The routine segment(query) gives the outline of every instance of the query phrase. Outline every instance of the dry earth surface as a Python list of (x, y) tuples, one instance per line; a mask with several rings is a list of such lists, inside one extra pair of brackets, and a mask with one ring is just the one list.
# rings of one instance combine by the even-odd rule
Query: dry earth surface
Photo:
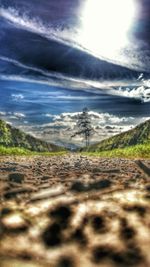
[(0, 261), (1, 267), (90, 267), (103, 266), (101, 267), (123, 266), (150, 267), (150, 160), (103, 159), (94, 157), (88, 157), (75, 154), (69, 154), (65, 156), (45, 157), (0, 157)]

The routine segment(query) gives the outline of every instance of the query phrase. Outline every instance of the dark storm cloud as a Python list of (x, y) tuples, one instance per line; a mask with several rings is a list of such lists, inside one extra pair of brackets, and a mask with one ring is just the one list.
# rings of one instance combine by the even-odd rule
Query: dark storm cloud
[[(66, 75), (83, 78), (94, 79), (124, 79), (137, 78), (141, 71), (131, 70), (132, 66), (129, 68), (123, 67), (94, 57), (86, 52), (54, 40), (51, 40), (43, 36), (38, 33), (33, 32), (20, 28), (16, 25), (11, 24), (1, 18), (0, 21), (0, 27), (3, 33), (1, 37), (0, 48), (0, 54), (8, 58), (17, 60), (21, 63), (48, 71), (62, 73)], [(12, 74), (17, 74), (13, 72), (14, 68), (11, 63), (10, 68), (5, 69), (5, 73), (11, 72), (12, 69)], [(145, 77), (147, 75), (145, 72)]]
[[(43, 26), (46, 32), (42, 35), (49, 35), (49, 38), (53, 38), (51, 30), (57, 30), (54, 34), (59, 36), (60, 38), (64, 39), (68, 38), (70, 43), (76, 42), (76, 36), (70, 37), (78, 28), (80, 24), (80, 10), (86, 0), (61, 0), (57, 1), (51, 0), (31, 0), (33, 1), (25, 0), (0, 0), (0, 7), (4, 8), (9, 13), (13, 13), (14, 19), (18, 19), (24, 23), (33, 22), (37, 28), (37, 36), (35, 36), (35, 27), (33, 37), (29, 32), (27, 33), (20, 28), (19, 24), (10, 31), (9, 26), (7, 31), (7, 21), (0, 20), (0, 39), (5, 32), (6, 37), (0, 41), (3, 43), (3, 49), (9, 49), (14, 51), (13, 44), (22, 48), (23, 54), (25, 49), (29, 52), (31, 58), (32, 52), (34, 57), (34, 52), (41, 49), (41, 55), (37, 55), (40, 62), (40, 57), (43, 57), (42, 65), (45, 64), (47, 69), (51, 69), (51, 66), (47, 66), (47, 62), (50, 50), (52, 51), (50, 61), (53, 62), (52, 70), (57, 70), (57, 65), (61, 66), (60, 71), (63, 67), (65, 72), (66, 66), (62, 66), (62, 61), (66, 61), (66, 65), (69, 66), (70, 73), (78, 71), (75, 69), (80, 69), (78, 75), (84, 75), (85, 69), (91, 65), (92, 72), (87, 71), (87, 75), (91, 77), (93, 74), (93, 78), (97, 78), (97, 72), (96, 68), (99, 68), (97, 61), (94, 59), (95, 63), (91, 64), (88, 56), (84, 56), (82, 52), (80, 56), (76, 56), (76, 51), (73, 49), (71, 44), (69, 44), (70, 47), (64, 49), (64, 47), (48, 41), (43, 38), (40, 39), (39, 34), (39, 28)], [(149, 45), (149, 15), (150, 5), (149, 1), (143, 0), (135, 0), (138, 4), (138, 16), (135, 23), (134, 34), (137, 38), (136, 45), (141, 50), (132, 51), (132, 47), (128, 57), (131, 58), (129, 65), (126, 67), (137, 68), (140, 66), (139, 70), (143, 71), (148, 69), (149, 53), (150, 48)], [(144, 40), (146, 44), (141, 44), (137, 41)], [(80, 61), (82, 56), (83, 61), (81, 64)], [(48, 52), (46, 59), (44, 55)], [(70, 57), (70, 62), (68, 62), (68, 57)], [(73, 57), (77, 59), (75, 63)], [(146, 62), (144, 69), (144, 61)], [(0, 15), (3, 13), (2, 9)], [(65, 37), (63, 32), (63, 31), (65, 31)], [(17, 53), (19, 51), (17, 46)], [(133, 58), (133, 65), (132, 63), (132, 56)], [(134, 61), (135, 57), (138, 59)], [(148, 61), (144, 58), (148, 58)], [(83, 66), (85, 61), (85, 67)], [(35, 42), (36, 44), (36, 49), (35, 48)], [(109, 70), (108, 75), (109, 77)]]
[[(15, 8), (19, 10), (20, 14), (26, 13), (31, 17), (37, 17), (41, 19), (45, 23), (49, 23), (55, 27), (67, 28), (74, 27), (80, 24), (79, 10), (82, 6), (86, 0), (61, 0), (57, 1), (51, 0), (31, 0), (33, 1), (27, 0), (0, 0), (0, 5), (6, 8), (11, 7)], [(137, 39), (143, 40), (150, 44), (150, 1), (148, 0), (134, 0), (137, 5), (137, 15), (136, 22), (134, 26), (134, 33)], [(126, 0), (121, 0), (124, 1)]]

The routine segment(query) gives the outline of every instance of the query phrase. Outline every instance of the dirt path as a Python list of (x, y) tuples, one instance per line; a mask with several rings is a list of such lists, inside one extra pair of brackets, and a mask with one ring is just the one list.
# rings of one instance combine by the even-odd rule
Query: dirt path
[(103, 159), (92, 157), (87, 157), (74, 154), (70, 154), (66, 156), (50, 157), (0, 157), (0, 202), (0, 261), (2, 267), (85, 267), (100, 266), (104, 267), (115, 266), (133, 266), (150, 267), (150, 188), (150, 160), (140, 161), (117, 159)]

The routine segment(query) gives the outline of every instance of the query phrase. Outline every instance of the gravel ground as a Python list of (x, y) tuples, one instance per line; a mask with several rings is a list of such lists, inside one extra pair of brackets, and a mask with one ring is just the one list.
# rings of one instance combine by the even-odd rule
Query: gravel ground
[(150, 261), (150, 160), (104, 159), (106, 158), (88, 157), (75, 154), (69, 154), (65, 156), (45, 157), (0, 157), (0, 261), (2, 267), (93, 267), (100, 266), (104, 267), (117, 266), (123, 267), (130, 266), (150, 267)]

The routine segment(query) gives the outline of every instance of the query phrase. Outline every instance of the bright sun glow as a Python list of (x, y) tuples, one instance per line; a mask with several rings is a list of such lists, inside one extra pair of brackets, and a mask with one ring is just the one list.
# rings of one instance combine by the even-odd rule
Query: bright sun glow
[(133, 21), (135, 17), (135, 13), (136, 9), (135, 4), (135, 0), (87, 0), (82, 10), (81, 15), (81, 26), (79, 36), (79, 42), (86, 48), (90, 50), (94, 53), (109, 57), (114, 57), (115, 52), (119, 50), (127, 44), (128, 40), (128, 33), (132, 26)]

